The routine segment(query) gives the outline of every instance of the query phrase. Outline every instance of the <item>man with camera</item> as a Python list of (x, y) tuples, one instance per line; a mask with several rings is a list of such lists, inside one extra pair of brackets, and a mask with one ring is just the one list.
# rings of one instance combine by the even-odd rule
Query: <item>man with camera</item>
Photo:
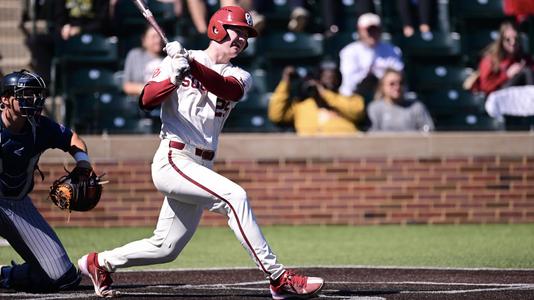
[(297, 133), (303, 135), (328, 134), (341, 134), (358, 132), (356, 123), (364, 117), (364, 99), (358, 95), (346, 96), (339, 94), (338, 90), (341, 80), (341, 74), (335, 65), (322, 64), (318, 76), (299, 76), (293, 66), (287, 66), (283, 71), (281, 80), (271, 97), (268, 110), (269, 119), (275, 123), (288, 123), (293, 125)]

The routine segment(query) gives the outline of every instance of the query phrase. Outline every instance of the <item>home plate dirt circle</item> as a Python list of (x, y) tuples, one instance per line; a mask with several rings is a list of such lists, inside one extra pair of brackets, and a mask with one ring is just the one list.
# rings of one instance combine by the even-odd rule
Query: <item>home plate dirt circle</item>
[[(376, 300), (391, 299), (534, 299), (534, 269), (462, 269), (440, 268), (372, 267), (351, 266), (353, 267), (329, 267), (293, 268), (297, 271), (307, 275), (324, 277), (326, 281), (325, 288), (314, 298), (325, 299)], [(114, 287), (119, 293), (119, 299), (271, 299), (267, 281), (259, 270), (246, 268), (235, 269), (194, 269), (135, 271), (124, 271), (113, 274)], [(84, 278), (77, 290), (46, 294), (18, 293), (10, 290), (0, 289), (0, 299), (96, 299), (92, 284), (88, 278)]]

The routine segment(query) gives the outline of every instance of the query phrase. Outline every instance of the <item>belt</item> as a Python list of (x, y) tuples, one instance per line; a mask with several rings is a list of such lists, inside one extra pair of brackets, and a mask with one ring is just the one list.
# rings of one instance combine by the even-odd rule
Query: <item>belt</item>
[[(215, 155), (215, 152), (211, 150), (207, 150), (199, 148), (195, 148), (195, 154), (205, 160), (212, 161)], [(185, 148), (186, 144), (176, 141), (170, 141), (169, 143), (169, 147), (180, 150), (182, 150)]]

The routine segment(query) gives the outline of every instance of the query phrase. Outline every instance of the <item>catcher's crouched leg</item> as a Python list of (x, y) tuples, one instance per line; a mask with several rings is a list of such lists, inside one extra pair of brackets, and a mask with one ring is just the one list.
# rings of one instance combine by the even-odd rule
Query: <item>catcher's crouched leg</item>
[(31, 292), (54, 292), (76, 288), (79, 284), (81, 280), (81, 273), (78, 271), (73, 264), (66, 273), (56, 280), (51, 279), (40, 266), (33, 266), (28, 263), (18, 264), (12, 263), (12, 266), (4, 266), (1, 270), (3, 287), (20, 291)]

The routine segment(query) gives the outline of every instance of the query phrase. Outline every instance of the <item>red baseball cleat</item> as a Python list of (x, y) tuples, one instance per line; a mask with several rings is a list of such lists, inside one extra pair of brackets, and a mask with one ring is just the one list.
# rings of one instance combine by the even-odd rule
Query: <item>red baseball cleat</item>
[(78, 266), (81, 272), (85, 275), (91, 278), (97, 296), (105, 298), (111, 298), (117, 295), (111, 288), (112, 280), (110, 273), (98, 264), (98, 254), (94, 252), (91, 252), (78, 260)]
[(287, 270), (275, 281), (271, 281), (270, 289), (273, 299), (306, 299), (314, 296), (323, 288), (324, 280), (318, 277), (309, 277), (297, 274), (291, 271)]

